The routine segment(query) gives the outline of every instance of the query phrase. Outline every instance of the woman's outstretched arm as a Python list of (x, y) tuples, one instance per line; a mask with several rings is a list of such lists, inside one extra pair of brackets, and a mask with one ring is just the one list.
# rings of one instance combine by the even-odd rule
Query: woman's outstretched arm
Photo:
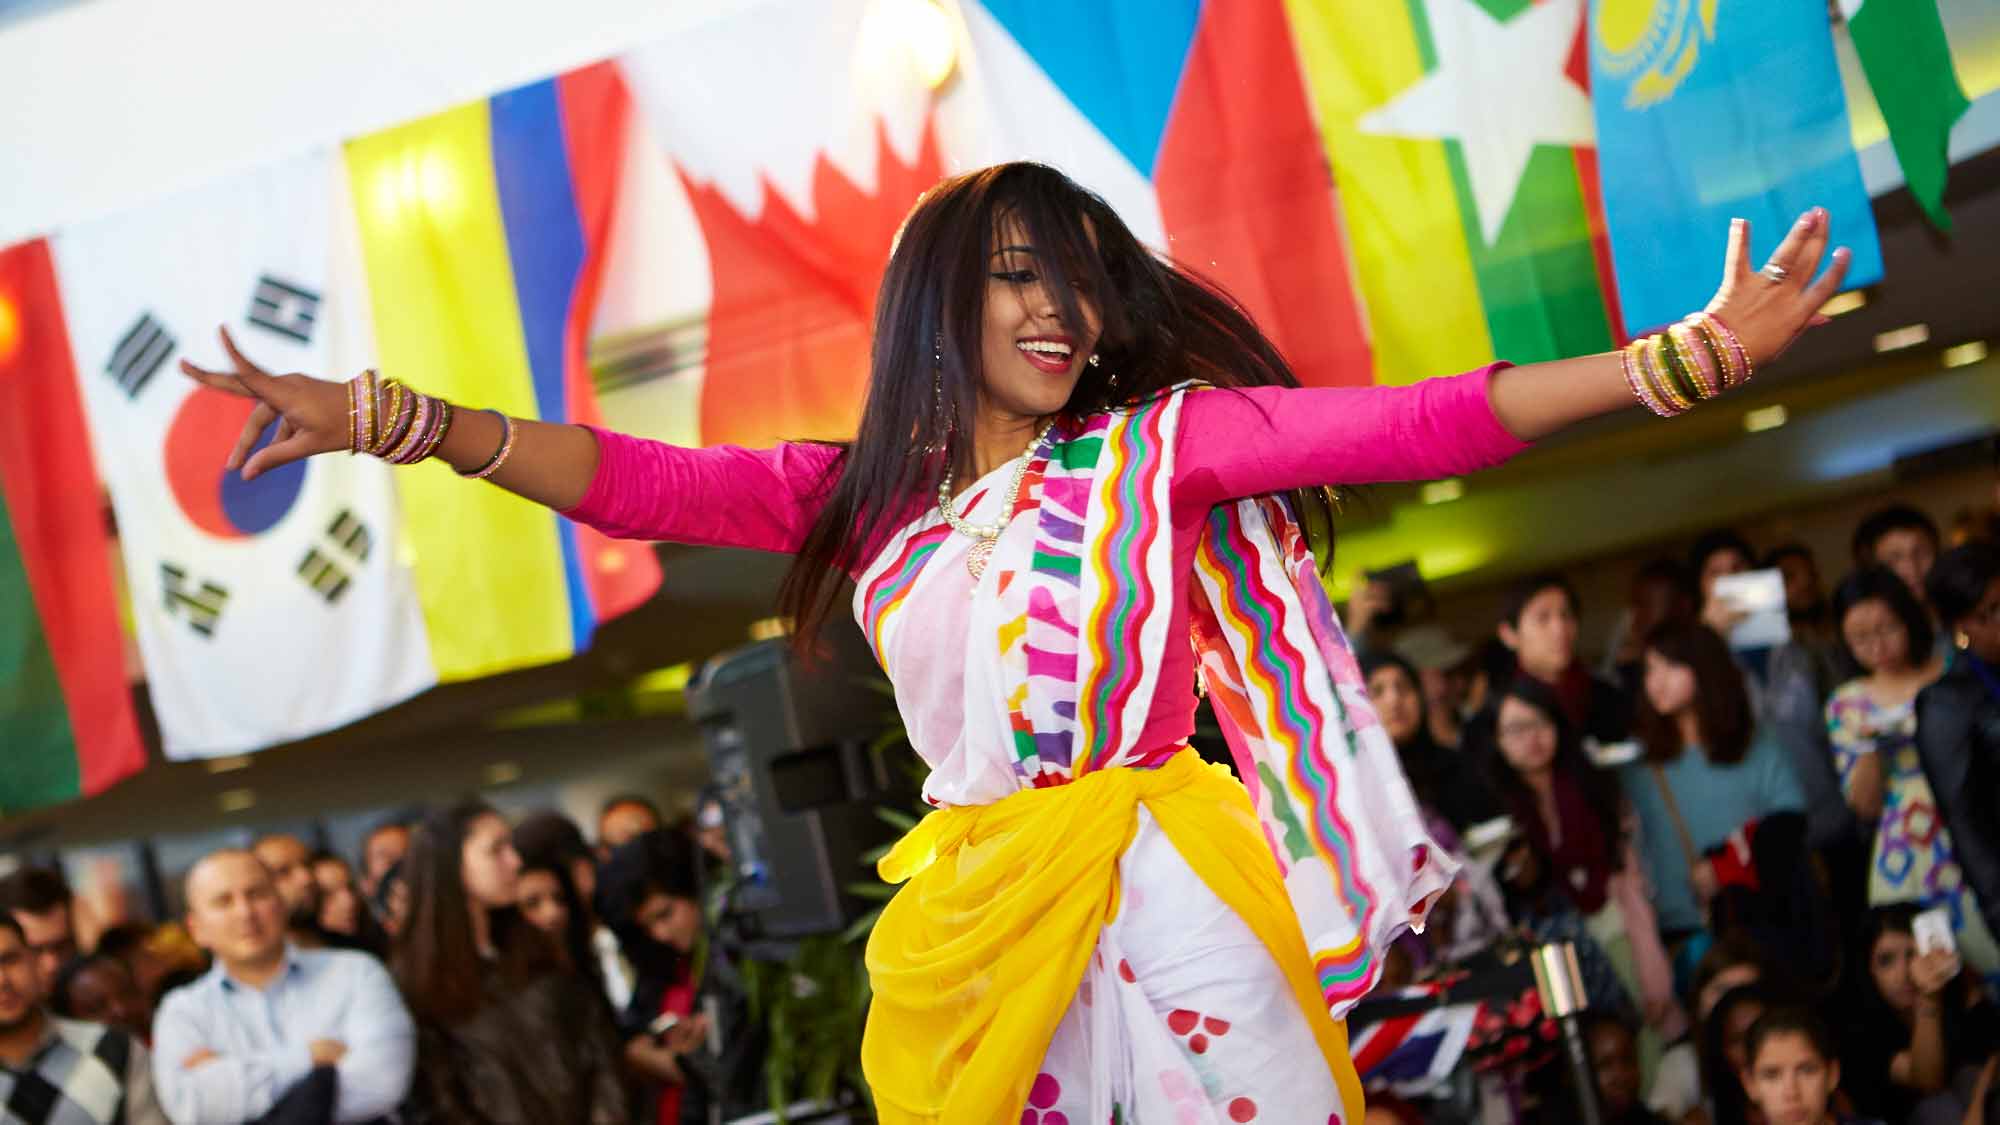
[[(786, 445), (755, 451), (732, 446), (692, 449), (574, 425), (510, 419), (514, 444), (487, 481), (616, 536), (788, 552), (796, 549), (815, 517), (838, 456), (833, 446)], [(207, 387), (258, 401), (224, 464), (249, 480), (286, 463), (351, 448), (355, 427), (348, 385), (302, 374), (270, 374), (241, 353), (225, 327), (220, 333), (233, 369), (211, 371), (183, 360), (182, 370)], [(463, 474), (482, 470), (498, 456), (508, 431), (497, 413), (454, 405), (445, 435), (433, 455)], [(251, 451), (274, 421), (278, 431), (269, 446)]]
[[(1722, 286), (1706, 310), (1734, 330), (1755, 366), (1775, 360), (1816, 318), (1817, 309), (1838, 291), (1851, 257), (1845, 248), (1834, 251), (1830, 267), (1821, 275), (1828, 237), (1828, 220), (1824, 210), (1814, 209), (1801, 216), (1761, 271), (1749, 265), (1749, 224), (1742, 219), (1732, 223)], [(1511, 434), (1531, 442), (1588, 419), (1637, 405), (1618, 352), (1522, 366), (1496, 372), (1490, 387), (1494, 413)]]
[[(225, 469), (240, 470), (245, 481), (290, 462), (319, 454), (348, 450), (353, 430), (346, 384), (308, 375), (270, 373), (243, 354), (225, 326), (218, 331), (233, 369), (209, 370), (182, 359), (181, 370), (208, 388), (258, 401), (225, 462)], [(516, 420), (515, 445), (506, 462), (489, 479), (498, 486), (561, 511), (576, 506), (586, 494), (599, 466), (597, 438), (582, 426)], [(504, 439), (501, 419), (493, 413), (460, 407), (454, 410), (449, 428), (435, 455), (460, 472), (477, 471), (495, 455)], [(279, 429), (270, 445), (252, 454), (256, 441), (274, 421)]]
[[(596, 436), (584, 426), (514, 419), (515, 445), (504, 465), (487, 479), (501, 488), (560, 511), (577, 507), (588, 491), (599, 467), (600, 449)], [(436, 455), (461, 473), (477, 471), (497, 451), (503, 438), (499, 417), (486, 411), (456, 412), (452, 426)]]
[[(1517, 366), (1501, 363), (1463, 375), (1402, 386), (1282, 388), (1263, 387), (1194, 396), (1187, 402), (1176, 455), (1174, 502), (1204, 509), (1224, 500), (1310, 485), (1424, 480), (1470, 472), (1500, 464), (1529, 443), (1580, 422), (1640, 405), (1619, 352)], [(1723, 285), (1705, 310), (1731, 329), (1754, 367), (1771, 362), (1816, 318), (1816, 309), (1839, 288), (1849, 256), (1838, 250), (1825, 274), (1812, 282), (1826, 253), (1827, 223), (1823, 211), (1803, 215), (1772, 257), (1767, 273), (1747, 267), (1749, 226), (1739, 220), (1731, 229)]]

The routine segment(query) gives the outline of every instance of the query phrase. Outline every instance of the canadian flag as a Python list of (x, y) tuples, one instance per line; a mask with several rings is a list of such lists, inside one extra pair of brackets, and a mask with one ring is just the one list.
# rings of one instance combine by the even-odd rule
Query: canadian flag
[[(1143, 241), (1226, 284), (1280, 343), (1308, 383), (1366, 382), (1371, 375), (1324, 163), (1281, 5), (1273, 0), (1206, 6), (1186, 26), (1129, 35), (1091, 71), (1035, 29), (1033, 6), (1010, 0), (956, 5), (950, 24), (953, 74), (934, 91), (925, 81), (908, 32), (908, 0), (835, 0), (803, 7), (751, 7), (617, 60), (640, 111), (630, 139), (615, 246), (595, 327), (600, 338), (664, 339), (673, 373), (606, 397), (607, 412), (665, 440), (700, 445), (852, 436), (866, 381), (875, 294), (894, 232), (922, 192), (942, 177), (1017, 158), (1047, 161), (1105, 197)], [(1224, 82), (1222, 57), (1255, 62)]]

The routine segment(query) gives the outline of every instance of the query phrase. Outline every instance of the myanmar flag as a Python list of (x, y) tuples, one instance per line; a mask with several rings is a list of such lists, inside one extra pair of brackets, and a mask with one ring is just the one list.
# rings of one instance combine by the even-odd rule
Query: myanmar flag
[(1332, 166), (1374, 352), (1376, 382), (1401, 383), (1476, 367), (1498, 356), (1527, 363), (1608, 350), (1619, 335), (1597, 179), (1582, 0), (1287, 0), (1287, 9)]
[(116, 611), (110, 540), (78, 393), (76, 374), (47, 244), (38, 240), (0, 251), (0, 727), (9, 733), (0, 755), (0, 815), (99, 792), (144, 766), (145, 754), (124, 670), (123, 643)]

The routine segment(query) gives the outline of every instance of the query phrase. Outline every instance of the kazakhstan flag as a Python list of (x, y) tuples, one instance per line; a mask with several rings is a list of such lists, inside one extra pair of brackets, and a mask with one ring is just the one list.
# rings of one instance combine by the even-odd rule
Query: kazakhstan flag
[(1634, 335), (1673, 322), (1705, 304), (1715, 290), (1721, 257), (1731, 217), (1744, 216), (1753, 222), (1753, 263), (1762, 263), (1801, 212), (1817, 204), (1830, 212), (1832, 243), (1853, 249), (1848, 287), (1872, 284), (1882, 276), (1882, 258), (1869, 200), (1855, 153), (1824, 0), (1591, 0), (1590, 70), (1605, 209), (1624, 324)]

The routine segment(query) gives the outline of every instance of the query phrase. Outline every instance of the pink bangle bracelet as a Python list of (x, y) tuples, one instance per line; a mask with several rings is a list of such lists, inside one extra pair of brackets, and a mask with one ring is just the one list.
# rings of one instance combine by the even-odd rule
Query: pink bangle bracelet
[(486, 410), (500, 419), (503, 429), (501, 445), (491, 459), (476, 471), (459, 473), (463, 478), (473, 480), (485, 479), (500, 469), (511, 454), (517, 431), (510, 418), (500, 410)]

